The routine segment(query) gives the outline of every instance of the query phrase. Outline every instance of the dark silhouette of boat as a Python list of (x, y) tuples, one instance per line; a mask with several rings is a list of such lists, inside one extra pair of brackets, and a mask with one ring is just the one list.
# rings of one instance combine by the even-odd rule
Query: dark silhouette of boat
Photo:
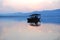
[(31, 24), (32, 26), (35, 25), (33, 26), (38, 26), (38, 22), (42, 22), (40, 21), (41, 17), (40, 16), (42, 15), (39, 14), (33, 14), (28, 17), (30, 18), (27, 18), (27, 22)]

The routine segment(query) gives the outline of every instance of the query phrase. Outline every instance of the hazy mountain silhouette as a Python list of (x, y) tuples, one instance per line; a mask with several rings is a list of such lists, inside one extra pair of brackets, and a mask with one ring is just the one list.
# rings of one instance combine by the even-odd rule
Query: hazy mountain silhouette
[(32, 14), (41, 14), (41, 21), (45, 23), (60, 23), (60, 9), (55, 9), (57, 10), (47, 10), (39, 11), (35, 11), (27, 13), (20, 13), (22, 12), (12, 13), (4, 14), (0, 14), (0, 17), (6, 17), (4, 16), (8, 17), (6, 16), (11, 17), (16, 17), (23, 16), (27, 17)]
[(32, 12), (32, 14), (35, 13), (41, 14), (41, 21), (44, 23), (59, 23), (60, 25), (60, 9), (55, 9), (57, 10), (51, 10), (39, 11)]
[(27, 16), (31, 14), (41, 14), (41, 16), (47, 16), (45, 17), (50, 16), (56, 16), (60, 17), (60, 9), (55, 9), (57, 10), (47, 10), (39, 11), (35, 11), (28, 13), (17, 12), (15, 13), (10, 13), (0, 14), (0, 16)]

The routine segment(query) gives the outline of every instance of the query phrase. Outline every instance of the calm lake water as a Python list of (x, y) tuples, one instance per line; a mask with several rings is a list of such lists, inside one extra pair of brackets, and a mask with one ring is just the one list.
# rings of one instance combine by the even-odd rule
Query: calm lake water
[[(53, 23), (60, 24), (60, 17), (41, 17), (41, 22), (44, 23)], [(6, 17), (2, 16), (4, 17), (0, 17), (0, 22), (1, 20), (4, 21), (27, 21), (27, 18), (29, 18), (25, 16), (15, 17)]]
[(0, 40), (60, 40), (60, 24), (59, 26), (60, 22), (60, 20), (59, 22), (60, 18), (58, 17), (41, 17), (41, 25), (37, 27), (35, 26), (30, 26), (27, 22), (27, 17), (21, 17), (23, 16), (19, 17), (0, 17)]

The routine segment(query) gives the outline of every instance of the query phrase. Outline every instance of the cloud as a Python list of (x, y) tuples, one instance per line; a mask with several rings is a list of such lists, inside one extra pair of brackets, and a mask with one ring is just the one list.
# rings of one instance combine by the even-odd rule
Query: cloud
[(36, 0), (38, 1), (32, 0), (34, 1), (30, 0), (29, 1), (27, 0), (21, 0), (23, 1), (19, 0), (2, 0), (4, 1), (1, 0), (0, 3), (1, 3), (0, 6), (0, 13), (2, 9), (2, 12), (14, 12), (18, 11), (23, 12), (27, 12), (39, 10), (48, 10), (52, 9), (50, 10), (55, 9), (60, 9), (60, 5), (58, 4), (60, 4), (60, 0)]
[(0, 8), (1, 8), (3, 4), (3, 0), (0, 0)]

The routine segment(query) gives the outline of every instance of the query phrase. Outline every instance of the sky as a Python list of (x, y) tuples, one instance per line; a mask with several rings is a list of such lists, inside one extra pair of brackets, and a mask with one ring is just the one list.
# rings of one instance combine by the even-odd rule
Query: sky
[(58, 4), (60, 4), (60, 0), (0, 0), (0, 13), (4, 13), (13, 12), (28, 12), (41, 10), (49, 10), (60, 9), (60, 5)]

